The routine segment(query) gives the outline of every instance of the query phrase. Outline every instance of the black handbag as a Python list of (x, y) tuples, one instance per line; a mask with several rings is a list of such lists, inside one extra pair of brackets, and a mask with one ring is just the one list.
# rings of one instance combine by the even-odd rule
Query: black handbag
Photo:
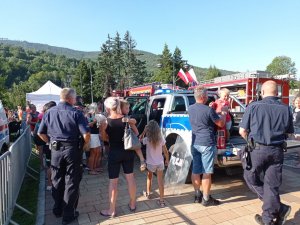
[(128, 124), (129, 123), (126, 123), (123, 140), (124, 142), (124, 149), (127, 150), (136, 150), (141, 148), (141, 144), (138, 138), (134, 133)]

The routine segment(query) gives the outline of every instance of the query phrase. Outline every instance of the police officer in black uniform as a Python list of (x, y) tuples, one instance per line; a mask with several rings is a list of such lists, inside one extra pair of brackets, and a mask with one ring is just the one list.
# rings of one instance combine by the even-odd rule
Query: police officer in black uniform
[(83, 114), (72, 106), (76, 103), (76, 92), (72, 89), (68, 88), (64, 88), (61, 92), (60, 96), (61, 102), (56, 106), (48, 110), (44, 116), (38, 131), (39, 136), (47, 143), (50, 141), (51, 156), (52, 188), (52, 194), (54, 201), (53, 213), (58, 217), (63, 216), (62, 224), (67, 224), (75, 220), (79, 214), (76, 210), (79, 196), (79, 186), (82, 175), (82, 147), (80, 149), (79, 136), (83, 136), (84, 142), (86, 146), (89, 145), (90, 134), (87, 122)]
[(284, 223), (292, 208), (280, 202), (279, 189), (282, 182), (282, 168), (284, 156), (285, 141), (288, 134), (292, 134), (294, 131), (292, 114), (288, 105), (282, 104), (277, 96), (278, 92), (277, 85), (274, 81), (269, 80), (263, 83), (261, 90), (262, 100), (251, 103), (246, 109), (241, 123), (239, 132), (242, 137), (249, 140), (252, 139), (253, 150), (250, 152), (252, 164), (252, 168), (249, 170), (244, 170), (244, 178), (247, 184), (252, 191), (257, 194), (259, 199), (263, 201), (262, 211), (263, 210), (262, 216), (257, 214), (255, 215), (255, 219), (258, 224), (267, 225), (285, 224)]

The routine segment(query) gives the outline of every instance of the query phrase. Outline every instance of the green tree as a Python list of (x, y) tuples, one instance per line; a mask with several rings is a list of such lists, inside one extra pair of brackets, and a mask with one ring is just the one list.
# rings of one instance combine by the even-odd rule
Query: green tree
[(142, 84), (147, 76), (145, 62), (138, 59), (137, 60), (137, 55), (134, 51), (135, 46), (136, 48), (136, 43), (134, 39), (130, 35), (129, 31), (127, 31), (124, 36), (123, 40), (124, 48), (124, 78), (123, 76), (125, 88), (132, 87), (130, 86), (135, 85)]
[(78, 95), (82, 96), (84, 103), (90, 103), (91, 101), (91, 93), (90, 74), (90, 70), (85, 60), (81, 60), (76, 70), (75, 75), (72, 82), (72, 87), (74, 87)]
[[(273, 75), (281, 75), (288, 74), (295, 75), (297, 71), (295, 67), (295, 62), (292, 61), (290, 57), (284, 56), (276, 56), (272, 61), (267, 67), (266, 70), (272, 74)], [(299, 88), (299, 86), (296, 80), (294, 79), (290, 79), (290, 88), (292, 89)]]
[(5, 87), (5, 83), (6, 77), (2, 76), (1, 75), (0, 73), (0, 100), (1, 100), (5, 99), (5, 95), (7, 91), (7, 89)]
[(138, 59), (135, 50), (136, 44), (135, 40), (131, 37), (130, 33), (127, 30), (122, 41), (118, 32), (114, 38), (111, 38), (108, 34), (108, 40), (102, 45), (101, 50), (98, 56), (97, 64), (95, 72), (95, 78), (94, 82), (97, 87), (93, 89), (96, 97), (99, 98), (103, 97), (108, 96), (113, 89), (122, 90), (133, 85), (141, 84), (147, 76), (145, 62)]
[(15, 108), (19, 105), (25, 106), (26, 104), (26, 93), (28, 93), (34, 91), (36, 91), (30, 86), (29, 82), (24, 82), (22, 81), (17, 84), (15, 82), (7, 93), (5, 101), (5, 106), (9, 107), (10, 108)]
[(272, 61), (267, 67), (266, 70), (272, 74), (275, 75), (294, 74), (292, 75), (296, 74), (297, 71), (295, 67), (295, 62), (292, 61), (290, 57), (284, 56), (276, 56)]
[(95, 89), (95, 96), (99, 98), (104, 97), (106, 97), (110, 95), (111, 90), (115, 88), (115, 82), (114, 73), (115, 75), (114, 67), (114, 63), (112, 51), (112, 44), (110, 36), (108, 34), (108, 40), (102, 45), (101, 50), (101, 51), (98, 56), (98, 70), (96, 70), (95, 76), (94, 83), (98, 88)]
[(156, 73), (155, 71), (154, 75), (151, 80), (153, 81), (165, 83), (172, 83), (172, 73), (173, 69), (172, 60), (172, 55), (169, 49), (167, 44), (165, 44), (164, 47), (162, 54), (160, 57), (159, 62), (160, 68)]
[(187, 68), (185, 68), (186, 62), (182, 60), (181, 50), (176, 46), (175, 50), (174, 51), (172, 59), (174, 63), (174, 68), (175, 70), (173, 71), (174, 73), (175, 84), (178, 86), (183, 87), (187, 87), (187, 86), (182, 79), (180, 79), (177, 75), (180, 69), (183, 69), (185, 73)]
[(207, 71), (206, 75), (205, 76), (205, 80), (208, 80), (213, 79), (217, 77), (220, 77), (222, 75), (219, 69), (218, 69), (214, 66), (210, 66), (208, 70)]

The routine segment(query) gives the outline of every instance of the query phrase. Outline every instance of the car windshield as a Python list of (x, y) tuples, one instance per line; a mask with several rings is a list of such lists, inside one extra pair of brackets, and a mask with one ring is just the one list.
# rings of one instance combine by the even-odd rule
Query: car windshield
[(189, 105), (193, 105), (195, 103), (195, 99), (194, 96), (187, 96), (188, 98)]

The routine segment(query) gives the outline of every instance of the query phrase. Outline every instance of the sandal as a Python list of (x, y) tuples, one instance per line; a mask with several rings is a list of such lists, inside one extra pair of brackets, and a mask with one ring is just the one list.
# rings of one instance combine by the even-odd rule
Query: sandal
[(149, 193), (145, 191), (143, 191), (143, 196), (147, 198), (148, 199), (150, 199), (150, 193)]
[(162, 208), (164, 208), (166, 205), (164, 200), (157, 200), (158, 207), (159, 206)]
[(133, 208), (130, 207), (130, 204), (128, 204), (128, 208), (130, 212), (135, 212), (136, 210), (136, 206)]
[(145, 161), (141, 161), (140, 170), (142, 172), (146, 169), (146, 165)]
[(101, 212), (100, 210), (100, 215), (104, 216), (105, 217), (112, 218), (116, 217), (116, 213), (110, 214), (107, 213), (107, 210), (102, 210)]
[(96, 168), (96, 171), (100, 173), (103, 172), (103, 168)]

